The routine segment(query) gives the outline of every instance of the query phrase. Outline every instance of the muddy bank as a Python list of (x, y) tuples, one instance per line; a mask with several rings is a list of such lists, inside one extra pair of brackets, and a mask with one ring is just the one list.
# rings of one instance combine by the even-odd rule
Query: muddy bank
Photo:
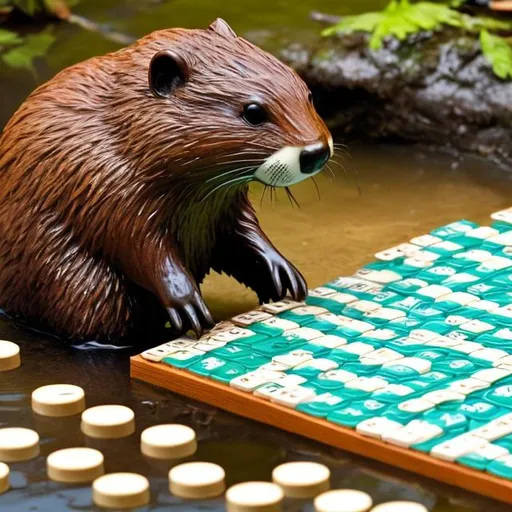
[(390, 138), (452, 147), (457, 150), (486, 156), (508, 168), (512, 168), (512, 81), (504, 81), (494, 75), (489, 64), (481, 54), (479, 44), (475, 37), (452, 33), (438, 35), (423, 34), (404, 44), (391, 40), (380, 51), (369, 50), (365, 35), (340, 36), (325, 38), (319, 37), (300, 43), (284, 43), (278, 55), (299, 72), (315, 92), (317, 107), (333, 128), (355, 137)]

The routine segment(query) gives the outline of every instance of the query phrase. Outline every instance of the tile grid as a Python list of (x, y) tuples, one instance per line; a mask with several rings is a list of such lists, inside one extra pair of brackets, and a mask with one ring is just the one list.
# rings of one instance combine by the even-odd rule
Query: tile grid
[(453, 223), (376, 254), (376, 261), (365, 266), (350, 277), (341, 277), (310, 292), (305, 304), (287, 300), (269, 304), (220, 324), (200, 340), (184, 337), (144, 352), (142, 358), (185, 370), (312, 416), (355, 430), (365, 436), (512, 480), (512, 212), (511, 208), (494, 214), (491, 226), (481, 226), (465, 220)]

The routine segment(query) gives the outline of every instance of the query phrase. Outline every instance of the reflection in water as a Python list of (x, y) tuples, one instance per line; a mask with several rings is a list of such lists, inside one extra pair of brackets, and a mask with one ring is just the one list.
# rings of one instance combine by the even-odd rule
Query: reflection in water
[[(152, 506), (140, 510), (223, 510), (222, 500), (184, 503), (168, 494), (167, 473), (173, 464), (144, 458), (139, 449), (139, 434), (143, 428), (157, 423), (177, 422), (192, 426), (198, 434), (199, 450), (191, 459), (216, 462), (226, 467), (229, 483), (255, 479), (269, 479), (273, 467), (287, 460), (315, 460), (327, 464), (332, 470), (334, 487), (352, 487), (369, 492), (377, 502), (399, 499), (421, 501), (435, 512), (467, 512), (479, 510), (505, 512), (508, 508), (385, 466), (226, 413), (129, 379), (129, 350), (94, 350), (90, 343), (85, 351), (67, 347), (42, 335), (20, 331), (4, 320), (0, 325), (0, 337), (20, 343), (22, 353), (22, 368), (0, 374), (0, 426), (22, 426), (36, 429), (41, 434), (41, 456), (34, 460), (12, 465), (14, 489), (0, 497), (0, 510), (7, 512), (93, 510), (89, 486), (65, 486), (48, 481), (45, 472), (45, 456), (56, 449), (75, 446), (88, 446), (100, 449), (105, 453), (106, 471), (134, 471), (149, 476), (152, 489)], [(341, 170), (335, 180), (326, 172), (318, 178), (321, 201), (311, 181), (293, 188), (302, 209), (293, 209), (282, 192), (272, 205), (267, 198), (262, 205), (260, 219), (271, 239), (303, 271), (312, 287), (341, 274), (348, 274), (372, 258), (372, 253), (461, 217), (486, 222), (490, 212), (509, 206), (512, 184), (508, 175), (477, 159), (460, 159), (411, 147), (372, 146), (351, 148), (352, 158), (344, 161), (349, 173), (358, 171), (359, 195), (354, 180), (344, 178)], [(79, 418), (47, 418), (32, 414), (29, 396), (35, 387), (54, 383), (78, 384), (85, 389), (88, 406), (117, 403), (132, 407), (136, 413), (137, 434), (128, 438), (106, 442), (85, 438), (80, 431)], [(254, 294), (231, 280), (221, 276), (210, 276), (203, 287), (207, 301), (219, 320), (256, 305)], [(311, 510), (311, 506), (289, 501), (285, 510)], [(255, 187), (252, 192), (257, 209), (262, 189)]]

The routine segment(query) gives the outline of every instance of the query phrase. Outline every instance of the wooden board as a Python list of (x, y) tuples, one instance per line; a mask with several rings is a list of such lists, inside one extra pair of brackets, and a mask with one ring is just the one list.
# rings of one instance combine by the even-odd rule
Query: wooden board
[(378, 440), (363, 436), (352, 430), (332, 423), (270, 402), (251, 394), (240, 391), (218, 382), (160, 363), (152, 363), (139, 356), (131, 357), (131, 377), (162, 387), (196, 400), (204, 402), (233, 413), (254, 420), (351, 452), (409, 471), (507, 503), (512, 504), (512, 482), (489, 474), (452, 463), (441, 461), (423, 453), (398, 447), (384, 443)]

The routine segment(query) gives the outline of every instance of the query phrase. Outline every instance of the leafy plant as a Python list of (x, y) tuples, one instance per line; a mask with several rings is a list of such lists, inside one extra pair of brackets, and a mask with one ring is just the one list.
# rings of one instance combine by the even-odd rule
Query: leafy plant
[[(0, 59), (11, 68), (32, 70), (34, 58), (44, 56), (55, 39), (49, 30), (44, 30), (40, 33), (22, 37), (14, 31), (0, 28)], [(7, 20), (9, 15), (15, 10), (21, 12), (30, 17), (44, 15), (55, 18), (66, 19), (70, 16), (69, 6), (76, 4), (79, 0), (0, 0), (0, 23)]]
[(505, 39), (490, 33), (489, 31), (512, 31), (512, 21), (478, 16), (473, 16), (460, 12), (454, 8), (457, 4), (447, 5), (423, 1), (412, 3), (408, 0), (392, 0), (383, 11), (343, 17), (338, 23), (323, 30), (322, 35), (327, 36), (346, 33), (361, 32), (371, 33), (369, 47), (375, 51), (382, 47), (385, 38), (394, 37), (401, 41), (414, 34), (424, 31), (439, 31), (446, 27), (452, 27), (480, 35), (480, 40), (483, 53), (492, 65), (494, 72), (501, 78), (512, 77), (512, 49)]
[(480, 33), (480, 41), (482, 52), (491, 65), (494, 72), (497, 76), (503, 79), (512, 79), (512, 46), (503, 38), (497, 35), (494, 35), (483, 29)]
[(16, 45), (20, 44), (23, 40), (19, 35), (14, 32), (8, 31), (9, 30), (0, 29), (0, 48)]
[(23, 40), (23, 44), (11, 49), (2, 55), (2, 59), (10, 68), (19, 69), (33, 70), (33, 61), (35, 58), (44, 56), (56, 38), (46, 30), (38, 34), (28, 36)]
[(412, 4), (407, 0), (392, 0), (388, 6), (382, 11), (344, 17), (340, 22), (324, 30), (322, 34), (326, 36), (339, 33), (366, 32), (371, 33), (370, 48), (376, 50), (382, 47), (383, 41), (386, 37), (393, 36), (400, 40), (404, 40), (411, 35), (423, 31), (438, 31), (447, 26), (454, 27), (473, 32), (477, 32), (483, 29), (496, 30), (512, 30), (512, 22), (496, 20), (491, 18), (479, 17), (474, 17), (460, 12), (447, 5), (428, 2), (420, 2)]

